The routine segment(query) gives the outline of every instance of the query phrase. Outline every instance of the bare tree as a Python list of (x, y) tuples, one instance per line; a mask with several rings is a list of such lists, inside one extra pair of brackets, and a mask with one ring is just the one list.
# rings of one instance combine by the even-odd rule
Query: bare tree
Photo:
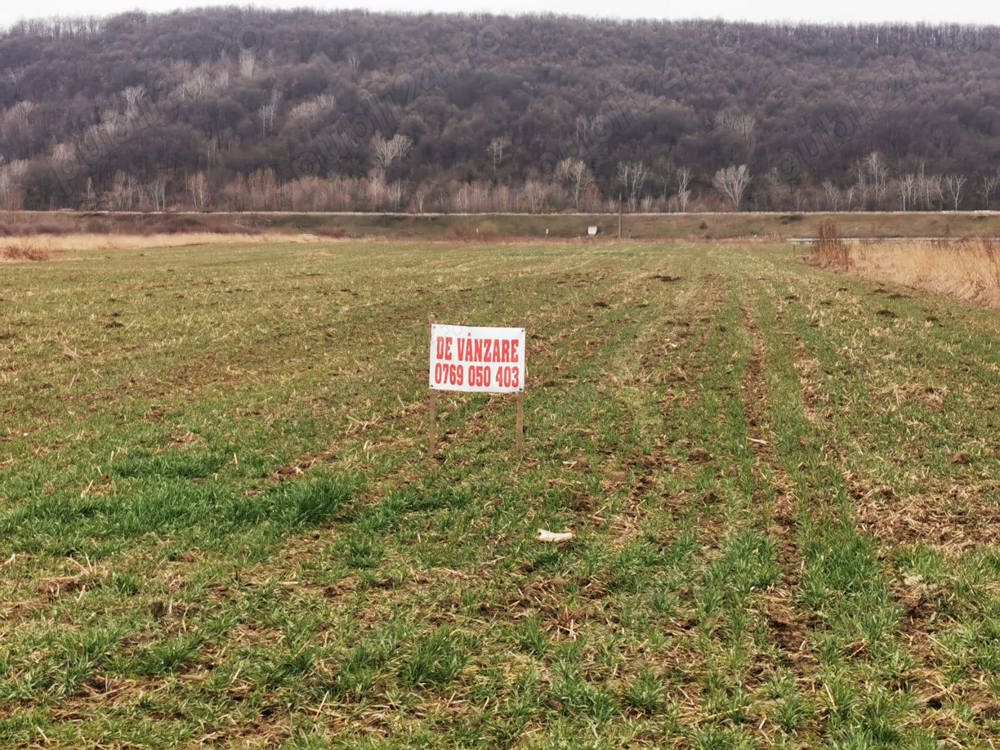
[(289, 121), (306, 120), (310, 120), (316, 118), (333, 110), (336, 102), (334, 95), (323, 94), (305, 101), (292, 108), (288, 114)]
[(390, 206), (394, 210), (398, 210), (402, 201), (402, 184), (398, 180), (387, 185), (385, 193)]
[(858, 159), (855, 164), (855, 169), (856, 181), (855, 185), (857, 193), (859, 206), (860, 210), (864, 210), (867, 206), (869, 197), (869, 188), (866, 164), (863, 159)]
[(29, 123), (29, 116), (37, 107), (36, 103), (26, 100), (22, 100), (13, 105), (4, 115), (4, 119), (19, 127), (27, 127)]
[(647, 169), (642, 161), (636, 162), (619, 162), (617, 166), (617, 179), (623, 188), (632, 210), (636, 209), (638, 202), (638, 198), (642, 190), (643, 185), (648, 175)]
[(96, 210), (98, 207), (98, 197), (94, 185), (93, 178), (88, 176), (85, 186), (82, 207), (86, 210)]
[(922, 207), (927, 210), (934, 208), (939, 201), (943, 201), (944, 193), (942, 179), (940, 175), (927, 175), (924, 171), (924, 165), (921, 163), (921, 170), (917, 177), (917, 187), (919, 196), (922, 201)]
[(745, 193), (750, 181), (750, 174), (746, 163), (738, 166), (729, 166), (716, 172), (713, 178), (713, 185), (731, 204), (734, 211), (739, 211)]
[(198, 100), (205, 96), (211, 89), (212, 82), (207, 70), (197, 70), (179, 84), (175, 90), (175, 94), (182, 99), (191, 100)]
[(954, 210), (958, 210), (963, 189), (967, 179), (964, 175), (950, 175), (943, 178), (945, 189), (951, 199)]
[(487, 151), (490, 158), (491, 167), (495, 178), (499, 168), (505, 157), (505, 152), (511, 145), (511, 141), (509, 137), (504, 135), (492, 139), (487, 147)]
[(245, 78), (253, 78), (256, 67), (256, 57), (253, 49), (241, 49), (239, 56), (239, 67), (241, 76)]
[(524, 184), (521, 192), (524, 203), (530, 213), (539, 213), (543, 208), (547, 194), (546, 185), (539, 181), (529, 179)]
[(0, 169), (0, 206), (9, 210), (16, 210), (23, 207), (23, 192), (19, 186), (20, 178), (27, 172), (28, 160), (17, 160), (6, 163), (0, 155), (1, 164)]
[(876, 151), (871, 153), (865, 158), (865, 162), (870, 180), (871, 188), (877, 204), (881, 204), (884, 199), (888, 189), (888, 168), (883, 158), (880, 153)]
[(376, 168), (371, 170), (368, 176), (367, 185), (367, 194), (368, 200), (372, 208), (380, 208), (384, 202), (386, 193), (386, 183), (384, 171)]
[(728, 108), (717, 113), (715, 118), (717, 127), (728, 130), (738, 136), (744, 143), (749, 151), (753, 150), (755, 140), (756, 120), (752, 115), (744, 113), (736, 109)]
[(217, 138), (210, 138), (205, 145), (205, 158), (207, 166), (211, 167), (215, 166), (219, 163), (221, 155), (219, 142)]
[(424, 205), (429, 193), (429, 189), (426, 185), (422, 184), (413, 192), (413, 199), (412, 197), (413, 204), (417, 213), (424, 213)]
[(145, 99), (146, 91), (144, 87), (140, 85), (127, 87), (123, 91), (123, 96), (126, 102), (126, 118), (133, 119), (138, 116), (140, 106)]
[(111, 206), (113, 210), (131, 210), (134, 206), (136, 198), (137, 186), (134, 178), (129, 174), (127, 174), (122, 171), (118, 171), (114, 176), (112, 186), (109, 195)]
[(371, 147), (376, 171), (384, 176), (394, 162), (403, 158), (413, 145), (410, 137), (400, 134), (395, 134), (392, 139), (387, 139), (380, 133), (371, 138)]
[(208, 192), (208, 181), (205, 172), (201, 171), (187, 177), (186, 185), (191, 201), (193, 207), (198, 211), (206, 210), (209, 201)]
[(1000, 188), (1000, 169), (998, 171), (983, 178), (983, 183), (980, 192), (984, 200), (984, 209), (989, 210), (992, 195)]
[(278, 105), (281, 99), (281, 94), (275, 88), (272, 92), (269, 102), (260, 106), (258, 112), (261, 124), (261, 132), (262, 138), (274, 133), (276, 116)]
[(841, 191), (832, 181), (827, 180), (822, 183), (822, 188), (826, 197), (827, 204), (827, 208), (834, 212), (838, 211), (841, 198)]
[(153, 211), (163, 212), (166, 208), (166, 179), (161, 176), (152, 180), (149, 184), (145, 186), (144, 192), (149, 204)]
[(261, 128), (261, 136), (266, 137), (273, 131), (276, 112), (276, 108), (273, 102), (261, 104), (258, 110)]
[(247, 188), (252, 210), (278, 210), (279, 188), (278, 181), (274, 170), (270, 168), (255, 170), (247, 178)]
[(361, 65), (361, 57), (354, 51), (349, 51), (346, 56), (346, 61), (351, 71), (356, 74), (359, 72)]
[(900, 188), (901, 210), (906, 211), (913, 208), (916, 202), (918, 191), (918, 178), (916, 174), (904, 174), (900, 179)]
[(555, 174), (557, 179), (567, 184), (573, 192), (574, 198), (574, 208), (579, 209), (581, 193), (593, 182), (593, 175), (583, 160), (569, 157), (559, 162)]
[(687, 167), (679, 167), (676, 173), (676, 180), (677, 188), (676, 199), (678, 211), (682, 213), (686, 211), (690, 196), (689, 186), (691, 178), (691, 170)]
[(849, 186), (844, 191), (844, 210), (850, 212), (853, 208), (853, 207), (856, 190), (855, 186)]
[(60, 143), (53, 146), (51, 159), (54, 164), (65, 164), (73, 161), (76, 155), (76, 150), (74, 145), (70, 143)]
[(594, 116), (579, 115), (575, 121), (575, 143), (577, 153), (582, 156), (606, 140), (610, 130), (615, 127), (614, 116), (610, 118), (604, 114), (598, 114)]

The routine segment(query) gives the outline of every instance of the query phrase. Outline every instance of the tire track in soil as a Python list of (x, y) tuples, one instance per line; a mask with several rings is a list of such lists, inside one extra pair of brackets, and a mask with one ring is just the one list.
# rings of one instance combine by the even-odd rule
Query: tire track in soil
[(781, 573), (781, 583), (764, 593), (764, 610), (771, 639), (780, 649), (786, 667), (794, 673), (796, 681), (808, 689), (808, 694), (816, 694), (818, 661), (807, 645), (809, 633), (814, 623), (795, 603), (795, 592), (800, 587), (804, 561), (795, 540), (799, 532), (797, 516), (798, 501), (792, 480), (782, 466), (774, 447), (775, 441), (770, 418), (769, 396), (766, 378), (767, 356), (765, 341), (749, 302), (745, 301), (741, 309), (743, 326), (751, 342), (750, 356), (741, 384), (741, 391), (748, 428), (748, 437), (755, 460), (754, 473), (758, 484), (774, 486), (776, 497), (770, 515), (768, 536), (775, 541)]
[[(713, 328), (711, 324), (718, 316), (722, 298), (720, 294), (707, 294), (700, 286), (697, 290), (689, 288), (682, 299), (675, 296), (664, 311), (672, 315), (665, 322), (680, 329), (684, 344), (673, 342), (673, 333), (657, 327), (635, 348), (645, 352), (641, 360), (642, 369), (652, 374), (649, 379), (641, 381), (642, 386), (654, 389), (674, 382), (690, 382), (694, 377), (692, 368)], [(622, 487), (624, 476), (632, 475), (626, 498), (610, 524), (616, 536), (613, 547), (624, 548), (639, 535), (641, 521), (644, 516), (643, 502), (653, 490), (657, 474), (665, 471), (673, 473), (686, 471), (683, 463), (668, 454), (662, 439), (654, 441), (654, 448), (650, 453), (628, 457), (612, 476), (606, 477), (601, 488), (606, 492), (612, 492)], [(668, 507), (675, 512), (682, 509), (687, 498), (662, 496), (659, 508)], [(664, 396), (658, 400), (658, 408), (663, 421), (668, 420), (673, 399)], [(690, 335), (691, 320), (702, 321), (701, 333), (697, 339)], [(663, 282), (681, 281), (682, 277), (654, 274), (649, 278)], [(697, 300), (694, 307), (684, 305), (693, 296)], [(702, 362), (700, 367), (705, 368), (707, 364)]]
[[(736, 290), (715, 274), (705, 274), (699, 278), (708, 285), (701, 288), (696, 305), (668, 323), (679, 328), (685, 340), (679, 359), (672, 367), (662, 367), (656, 386), (668, 386), (659, 403), (662, 418), (667, 424), (674, 409), (690, 410), (696, 407), (707, 391), (701, 380), (719, 363), (706, 346), (713, 335), (732, 335), (719, 321), (725, 303)], [(683, 492), (664, 499), (657, 509), (680, 514), (693, 505), (695, 509), (689, 518), (697, 529), (700, 550), (697, 570), (702, 572), (721, 555), (728, 526), (722, 517), (722, 509), (713, 493), (701, 497)], [(663, 446), (630, 465), (643, 468), (632, 487), (623, 513), (637, 515), (635, 508), (651, 491), (656, 473), (665, 470), (693, 479), (692, 468), (717, 459), (677, 431), (673, 445), (689, 449), (688, 460), (672, 457)], [(684, 665), (685, 670), (696, 673), (693, 663), (702, 657), (692, 641), (700, 624), (694, 617), (688, 616), (664, 622), (664, 629), (675, 641), (670, 653), (662, 656), (663, 664)], [(694, 721), (704, 707), (704, 687), (696, 680), (691, 680), (678, 687), (677, 713)], [(661, 361), (669, 347), (660, 347), (644, 364), (650, 365)], [(673, 383), (690, 386), (683, 396), (673, 391)], [(760, 679), (764, 669), (750, 672), (755, 682)], [(690, 585), (697, 588), (702, 575), (698, 573)], [(629, 529), (637, 530), (638, 525), (631, 516)], [(686, 601), (691, 595), (690, 589), (682, 595)], [(722, 391), (731, 393), (725, 384)]]
[[(516, 587), (499, 609), (506, 618), (519, 619), (535, 614), (541, 616), (544, 627), (554, 636), (576, 640), (594, 622), (617, 627), (619, 612), (608, 608), (603, 601), (609, 593), (609, 582), (599, 575), (589, 579), (577, 579), (580, 598), (573, 606), (566, 606), (564, 589), (568, 582), (562, 579), (531, 579)], [(694, 307), (686, 307), (676, 298), (665, 312), (682, 320), (668, 319), (668, 323), (680, 326), (688, 335), (683, 347), (671, 348), (670, 332), (658, 329), (643, 340), (657, 342), (645, 349), (642, 366), (657, 373), (642, 386), (657, 389), (674, 382), (693, 382), (715, 362), (704, 353), (705, 343), (717, 328), (715, 323), (726, 295), (719, 288), (699, 288)], [(637, 536), (645, 513), (641, 505), (655, 493), (656, 474), (664, 471), (688, 473), (685, 462), (670, 456), (663, 444), (655, 444), (651, 452), (628, 457), (618, 469), (613, 481), (601, 485), (605, 492), (620, 490), (626, 482), (622, 474), (632, 473), (625, 500), (612, 520), (599, 519), (611, 549), (622, 549)], [(670, 634), (674, 642), (668, 653), (660, 654), (657, 662), (689, 666), (699, 655), (690, 640), (695, 632), (692, 619), (671, 619), (663, 623), (663, 631)], [(719, 551), (723, 529), (715, 505), (704, 505), (694, 518), (702, 543), (702, 553), (708, 556)], [(678, 691), (686, 700), (677, 706), (679, 712), (694, 718), (702, 706), (700, 685), (689, 683)], [(687, 494), (657, 497), (656, 511), (681, 512), (692, 499)], [(629, 658), (644, 659), (649, 657), (644, 643), (622, 645)], [(656, 403), (664, 421), (670, 417), (666, 405), (674, 402), (660, 397)], [(698, 337), (690, 335), (691, 321), (701, 326)], [(674, 353), (680, 362), (667, 367), (666, 360)]]
[[(608, 494), (622, 488), (628, 474), (633, 473), (623, 505), (611, 521), (591, 513), (587, 518), (597, 525), (604, 526), (615, 537), (612, 547), (624, 547), (637, 534), (642, 512), (639, 506), (654, 486), (656, 472), (678, 468), (661, 446), (646, 454), (630, 456), (602, 483), (602, 490)], [(552, 631), (576, 635), (576, 627), (594, 616), (594, 612), (581, 607), (569, 611), (562, 605), (561, 582), (530, 581), (505, 604), (505, 610), (525, 617), (530, 610), (543, 614)], [(688, 374), (679, 379), (670, 374), (682, 367), (678, 364), (673, 372), (660, 365), (673, 349), (669, 346), (668, 335), (660, 328), (655, 328), (642, 341), (657, 340), (654, 345), (629, 344), (635, 348), (642, 348), (646, 353), (642, 360), (642, 368), (656, 372), (652, 378), (636, 382), (646, 387), (655, 387), (680, 379), (689, 380)], [(683, 315), (706, 322), (713, 320), (722, 296), (696, 295), (699, 306), (710, 308), (694, 313), (676, 296), (669, 299), (666, 308), (657, 304), (655, 313), (644, 316), (647, 325), (664, 312), (675, 317), (681, 310)], [(589, 599), (601, 599), (606, 593), (604, 581), (595, 579), (582, 582), (581, 593)], [(691, 362), (703, 348), (692, 339), (678, 353)], [(614, 333), (606, 330), (597, 340), (588, 340), (588, 349), (599, 349)], [(668, 323), (681, 325), (686, 333), (691, 324), (686, 320), (680, 322), (668, 317)], [(634, 303), (634, 298), (618, 298), (616, 307)], [(640, 275), (620, 285), (631, 291)], [(704, 324), (700, 340), (703, 344), (712, 327)], [(655, 274), (647, 278), (663, 282), (664, 276)], [(669, 281), (680, 281), (681, 277), (669, 277)], [(589, 472), (590, 467), (585, 465), (582, 469)]]
[[(688, 410), (694, 407), (702, 396), (702, 389), (693, 387), (683, 396), (674, 391), (675, 384), (695, 385), (714, 363), (704, 351), (710, 336), (726, 328), (716, 324), (727, 296), (716, 275), (702, 274), (692, 278), (700, 283), (694, 306), (684, 308), (679, 305), (665, 321), (684, 342), (678, 345), (669, 339), (647, 351), (642, 360), (643, 367), (657, 372), (651, 384), (654, 388), (666, 387), (666, 392), (659, 398), (658, 407), (664, 427), (665, 438), (669, 437), (671, 415), (675, 409)], [(613, 477), (609, 476), (601, 487), (609, 492), (621, 488), (623, 475), (633, 474), (626, 500), (612, 522), (618, 535), (616, 546), (624, 547), (638, 535), (641, 519), (645, 514), (642, 509), (643, 502), (654, 489), (656, 474), (665, 471), (681, 475), (690, 480), (693, 467), (712, 458), (701, 446), (692, 446), (689, 437), (675, 438), (673, 444), (690, 450), (686, 461), (670, 454), (664, 441), (658, 441), (651, 453), (632, 457), (625, 461)], [(658, 510), (668, 509), (671, 513), (681, 513), (693, 502), (702, 502), (694, 518), (706, 563), (719, 554), (724, 529), (714, 499), (701, 498), (683, 493), (659, 497)], [(681, 280), (681, 277), (655, 274), (651, 278), (670, 283)], [(672, 366), (661, 366), (671, 353), (677, 353)], [(685, 626), (675, 631), (679, 635), (688, 632)]]

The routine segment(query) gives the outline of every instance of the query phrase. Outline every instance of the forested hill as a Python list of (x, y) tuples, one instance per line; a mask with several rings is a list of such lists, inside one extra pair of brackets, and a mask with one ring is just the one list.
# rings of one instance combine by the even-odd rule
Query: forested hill
[(1000, 204), (1000, 28), (884, 26), (831, 27), (734, 24), (719, 22), (608, 22), (561, 17), (403, 16), (348, 12), (272, 12), (226, 9), (156, 15), (128, 14), (106, 19), (23, 23), (0, 35), (0, 208), (213, 209), (524, 211), (610, 208), (620, 194), (632, 210), (754, 209), (979, 208)]

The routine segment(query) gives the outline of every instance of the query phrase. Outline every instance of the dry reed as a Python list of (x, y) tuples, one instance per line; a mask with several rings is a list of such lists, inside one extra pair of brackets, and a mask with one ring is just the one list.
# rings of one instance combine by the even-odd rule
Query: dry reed
[(818, 236), (807, 256), (808, 261), (823, 267), (853, 272), (882, 283), (893, 283), (948, 295), (992, 308), (1000, 308), (1000, 247), (988, 239), (974, 239), (923, 241), (913, 240), (898, 242), (851, 242), (843, 240), (832, 222), (820, 225)]
[(854, 244), (847, 247), (849, 269), (878, 281), (899, 284), (945, 294), (992, 308), (1000, 308), (1000, 249), (988, 240), (965, 240), (954, 242), (917, 242)]

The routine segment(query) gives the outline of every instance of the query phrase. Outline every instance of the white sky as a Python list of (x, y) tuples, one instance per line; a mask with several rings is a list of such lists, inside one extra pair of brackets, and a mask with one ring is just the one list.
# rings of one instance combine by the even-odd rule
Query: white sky
[[(600, 17), (680, 19), (693, 17), (761, 21), (867, 22), (888, 21), (1000, 24), (1000, 3), (993, 0), (934, 0), (894, 0), (879, 2), (872, 0), (829, 0), (811, 3), (803, 0), (767, 0), (763, 2), (739, 2), (735, 0), (697, 0), (690, 2), (643, 0), (431, 0), (268, 0), (249, 4), (261, 7), (365, 8), (375, 11), (482, 12), (497, 14), (543, 12)], [(35, 0), (29, 4), (4, 3), (0, 10), (0, 26), (5, 27), (23, 18), (41, 18), (54, 16), (105, 15), (138, 9), (150, 12), (162, 12), (184, 8), (218, 5), (248, 5), (237, 0), (218, 2), (211, 0), (77, 0), (70, 5), (63, 0)]]

